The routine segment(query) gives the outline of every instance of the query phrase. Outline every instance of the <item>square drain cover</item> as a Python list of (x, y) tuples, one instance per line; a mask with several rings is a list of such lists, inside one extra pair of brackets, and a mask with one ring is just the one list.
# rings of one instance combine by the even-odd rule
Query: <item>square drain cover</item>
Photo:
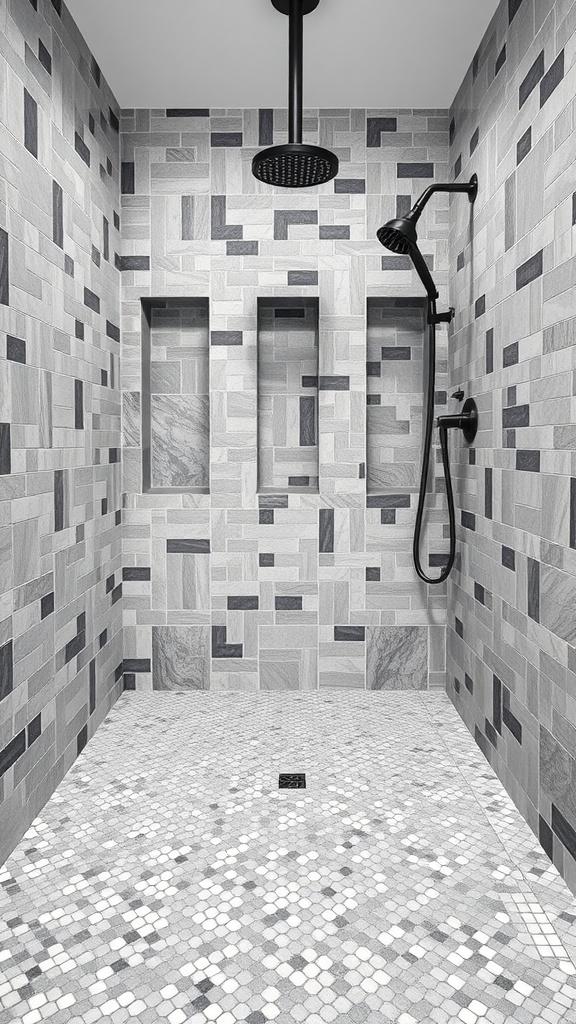
[(279, 789), (289, 788), (290, 789), (297, 789), (306, 788), (306, 777), (304, 773), (279, 773)]

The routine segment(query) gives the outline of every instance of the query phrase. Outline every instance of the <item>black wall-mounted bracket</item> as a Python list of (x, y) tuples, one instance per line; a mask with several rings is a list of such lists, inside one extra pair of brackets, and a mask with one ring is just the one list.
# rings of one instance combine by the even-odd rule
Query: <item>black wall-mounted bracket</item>
[(462, 408), (462, 412), (458, 414), (441, 416), (437, 418), (437, 424), (441, 432), (445, 432), (451, 428), (457, 428), (462, 430), (466, 442), (470, 444), (474, 441), (478, 428), (478, 411), (476, 403), (473, 398), (468, 398), (465, 402)]
[[(290, 15), (291, 5), (291, 0), (272, 0), (272, 3), (276, 10), (286, 15)], [(319, 4), (320, 0), (301, 0), (301, 11), (303, 15), (309, 14), (316, 9)]]
[(450, 324), (453, 320), (455, 315), (455, 307), (450, 307), (448, 311), (441, 313), (429, 313), (428, 318), (428, 323), (436, 325), (442, 323), (446, 323)]

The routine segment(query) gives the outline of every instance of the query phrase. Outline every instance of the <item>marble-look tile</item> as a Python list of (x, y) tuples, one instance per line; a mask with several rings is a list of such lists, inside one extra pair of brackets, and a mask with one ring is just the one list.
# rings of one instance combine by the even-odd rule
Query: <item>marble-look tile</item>
[(367, 687), (372, 690), (386, 690), (425, 689), (427, 685), (428, 661), (428, 631), (426, 627), (404, 626), (369, 626), (367, 630)]
[(123, 392), (123, 417), (122, 421), (123, 431), (123, 443), (124, 447), (138, 447), (141, 443), (140, 420), (140, 394), (137, 392)]
[(153, 487), (190, 487), (207, 488), (209, 479), (208, 452), (209, 426), (209, 396), (162, 396), (152, 395), (151, 400), (151, 459)]
[(210, 631), (208, 626), (152, 626), (152, 681), (154, 690), (206, 690), (209, 685), (209, 641)]
[(573, 646), (576, 642), (576, 617), (574, 613), (576, 606), (576, 579), (574, 575), (560, 571), (553, 567), (542, 564), (540, 568), (540, 623)]

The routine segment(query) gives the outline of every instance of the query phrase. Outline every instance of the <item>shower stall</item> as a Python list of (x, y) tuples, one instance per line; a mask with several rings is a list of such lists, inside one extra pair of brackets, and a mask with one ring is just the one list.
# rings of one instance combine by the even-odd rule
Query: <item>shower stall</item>
[[(575, 1), (469, 0), (361, 5), (304, 0), (164, 4), (77, 0), (0, 1), (0, 1024), (158, 1024), (486, 1024), (569, 1024), (576, 1019), (576, 639), (575, 303), (574, 97), (576, 6)], [(392, 42), (410, 37), (413, 64), (403, 69), (406, 51)]]

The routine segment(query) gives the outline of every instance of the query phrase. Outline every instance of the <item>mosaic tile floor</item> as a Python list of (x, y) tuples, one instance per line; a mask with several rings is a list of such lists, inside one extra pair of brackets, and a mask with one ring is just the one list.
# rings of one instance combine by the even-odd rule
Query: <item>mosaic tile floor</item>
[[(0, 1024), (130, 1022), (288, 1024), (418, 1024), (519, 1024), (576, 1022), (576, 904), (508, 799), (444, 694), (202, 694), (154, 693), (123, 696), (0, 873)], [(278, 773), (306, 771), (307, 789), (278, 790)]]

